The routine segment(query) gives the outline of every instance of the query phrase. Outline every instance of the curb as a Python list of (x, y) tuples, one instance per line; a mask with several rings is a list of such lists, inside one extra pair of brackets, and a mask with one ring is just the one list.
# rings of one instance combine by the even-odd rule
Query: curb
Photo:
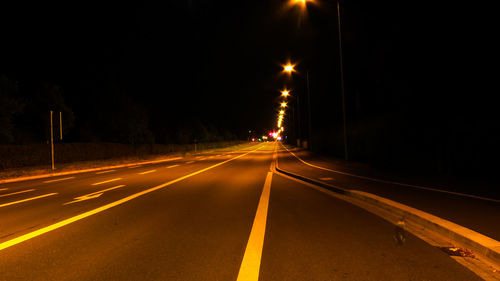
[(286, 175), (329, 190), (341, 194), (364, 201), (371, 204), (397, 214), (445, 237), (451, 240), (461, 244), (497, 266), (500, 266), (500, 242), (469, 229), (420, 210), (402, 204), (376, 195), (360, 191), (344, 189), (311, 179), (279, 168), (276, 160), (275, 171)]

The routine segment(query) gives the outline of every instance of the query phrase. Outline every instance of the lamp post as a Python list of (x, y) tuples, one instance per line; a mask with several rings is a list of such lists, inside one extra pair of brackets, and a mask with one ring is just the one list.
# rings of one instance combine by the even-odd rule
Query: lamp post
[[(340, 82), (341, 86), (342, 106), (343, 131), (344, 145), (344, 154), (345, 160), (349, 160), (348, 154), (347, 133), (346, 110), (345, 104), (344, 83), (343, 63), (342, 44), (341, 26), (340, 11), (340, 7), (339, 0), (336, 0), (337, 15), (338, 23), (338, 33), (339, 55), (339, 60)], [(293, 4), (297, 5), (301, 5), (302, 10), (303, 9), (307, 8), (307, 1), (314, 4), (315, 0), (293, 0)], [(308, 96), (309, 99), (309, 93)], [(308, 89), (309, 91), (309, 86)]]

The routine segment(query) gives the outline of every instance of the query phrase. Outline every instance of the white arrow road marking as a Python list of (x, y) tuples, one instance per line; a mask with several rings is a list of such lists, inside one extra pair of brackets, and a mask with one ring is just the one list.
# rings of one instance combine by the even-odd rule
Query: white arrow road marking
[(113, 187), (99, 191), (88, 194), (74, 198), (76, 200), (62, 204), (65, 205), (70, 204), (82, 201), (93, 199), (101, 196), (104, 192), (122, 187), (126, 185), (120, 185)]

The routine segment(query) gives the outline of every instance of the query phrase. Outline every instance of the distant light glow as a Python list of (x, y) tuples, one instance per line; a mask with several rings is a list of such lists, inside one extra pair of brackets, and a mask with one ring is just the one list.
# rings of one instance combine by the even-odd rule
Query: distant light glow
[(290, 93), (289, 92), (291, 91), (284, 89), (286, 90), (281, 91), (282, 95), (282, 96), (287, 97)]
[(281, 107), (285, 107), (288, 105), (284, 102), (282, 102), (281, 105)]
[(277, 138), (278, 141), (281, 141), (282, 139), (281, 135), (280, 137), (279, 135)]
[(295, 68), (295, 64), (291, 64), (289, 61), (286, 65), (283, 65), (284, 70), (283, 71), (288, 73), (290, 74), (295, 71), (294, 66)]

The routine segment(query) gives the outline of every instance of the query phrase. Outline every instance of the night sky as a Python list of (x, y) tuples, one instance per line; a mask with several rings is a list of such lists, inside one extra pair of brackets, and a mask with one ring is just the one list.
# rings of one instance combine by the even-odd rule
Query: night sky
[[(230, 1), (188, 0), (116, 5), (67, 4), (6, 5), (2, 7), (2, 34), (0, 74), (5, 84), (17, 84), (16, 98), (25, 105), (4, 119), (4, 128), (11, 127), (2, 139), (3, 143), (43, 142), (47, 136), (45, 124), (48, 109), (62, 110), (68, 118), (68, 141), (153, 142), (157, 143), (192, 142), (201, 126), (231, 138), (247, 138), (249, 129), (260, 134), (273, 128), (281, 88), (286, 85), (302, 98), (302, 137), (308, 137), (305, 77), (308, 70), (310, 76), (313, 150), (338, 156), (342, 155), (342, 130), (336, 6), (334, 1), (319, 1), (308, 4), (307, 13), (299, 8), (287, 8), (287, 1)], [(486, 161), (498, 154), (498, 116), (493, 95), (494, 74), (488, 69), (498, 69), (493, 56), (495, 32), (490, 8), (477, 6), (439, 6), (431, 2), (393, 3), (374, 1), (341, 1), (347, 119), (353, 158), (372, 162), (397, 163), (405, 162), (422, 163), (441, 171), (463, 169), (468, 161)], [(280, 73), (281, 67), (289, 58), (297, 64), (297, 72), (291, 80)], [(288, 118), (289, 135), (297, 133)], [(131, 140), (130, 132), (138, 135)]]

